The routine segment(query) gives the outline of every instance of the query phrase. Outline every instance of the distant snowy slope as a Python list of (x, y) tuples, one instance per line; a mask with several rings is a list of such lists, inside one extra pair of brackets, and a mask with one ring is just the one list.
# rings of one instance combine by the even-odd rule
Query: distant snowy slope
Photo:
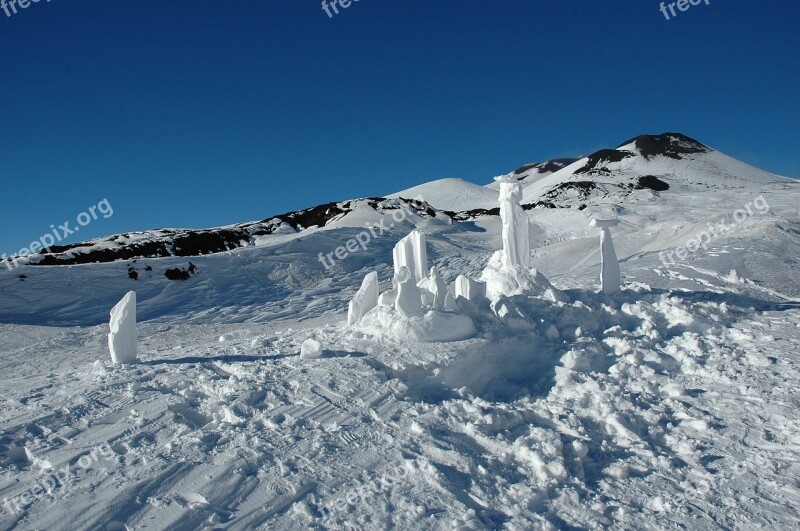
[[(574, 158), (561, 158), (543, 162), (527, 164), (506, 175), (516, 177), (524, 187), (534, 183), (572, 164), (578, 160)], [(499, 183), (493, 182), (486, 185), (487, 188), (499, 190)]]
[(624, 143), (618, 148), (601, 150), (537, 181), (524, 188), (524, 203), (547, 201), (562, 206), (577, 206), (582, 203), (613, 200), (623, 204), (633, 190), (651, 190), (655, 192), (665, 192), (672, 187), (681, 192), (750, 190), (755, 192), (761, 185), (793, 181), (750, 166), (678, 133), (667, 133), (660, 135), (642, 135)]
[(432, 206), (440, 210), (459, 212), (480, 209), (490, 209), (497, 206), (498, 196), (497, 191), (456, 178), (445, 178), (420, 185), (386, 196), (392, 198), (405, 198), (410, 199), (420, 197)]

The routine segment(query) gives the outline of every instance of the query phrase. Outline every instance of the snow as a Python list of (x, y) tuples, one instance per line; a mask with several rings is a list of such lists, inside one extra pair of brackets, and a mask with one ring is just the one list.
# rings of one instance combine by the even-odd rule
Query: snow
[(406, 266), (401, 266), (394, 279), (396, 295), (394, 306), (399, 316), (406, 319), (420, 316), (423, 310), (422, 301), (422, 295), (414, 277)]
[(442, 278), (437, 267), (433, 266), (430, 270), (428, 289), (432, 295), (432, 305), (433, 309), (440, 310), (444, 310), (449, 294), (447, 285)]
[(456, 211), (461, 211), (479, 209), (488, 209), (497, 207), (498, 195), (496, 191), (456, 178), (447, 178), (434, 181), (399, 192), (387, 195), (391, 198), (413, 198), (420, 197), (433, 207), (443, 210)]
[[(610, 168), (609, 182), (629, 172), (675, 177), (669, 192), (632, 191), (622, 199), (598, 194), (585, 208), (529, 209), (532, 269), (502, 265), (502, 224), (496, 215), (459, 223), (415, 213), (327, 271), (317, 260), (318, 252), (332, 250), (390, 214), (362, 207), (328, 226), (291, 235), (264, 236), (270, 243), (191, 259), (201, 273), (184, 283), (166, 280), (163, 269), (188, 265), (181, 257), (62, 267), (0, 268), (0, 529), (190, 529), (319, 528), (510, 529), (797, 528), (800, 517), (800, 393), (800, 305), (797, 278), (800, 186), (713, 153), (678, 160), (627, 161), (632, 167)], [(393, 248), (414, 229), (425, 231), (428, 261), (420, 293), (454, 281), (458, 307), (420, 308), (420, 314), (406, 318), (395, 311)], [(107, 358), (107, 310), (135, 286), (138, 300), (139, 365), (118, 368)], [(658, 257), (762, 194), (770, 208), (681, 260), (665, 264)], [(614, 232), (615, 249), (625, 270), (625, 286), (612, 294), (595, 292), (602, 255), (591, 218), (621, 220)], [(378, 305), (349, 327), (345, 310), (374, 271), (381, 292)], [(128, 267), (140, 268), (139, 281), (127, 278)], [(552, 175), (523, 187), (525, 195)]]
[(110, 332), (108, 336), (108, 342), (111, 358), (114, 364), (128, 364), (137, 362), (137, 342), (136, 311), (136, 295), (135, 291), (129, 291), (110, 312)]
[(300, 355), (301, 359), (313, 359), (322, 357), (323, 351), (322, 344), (318, 341), (312, 338), (309, 338), (302, 343)]
[(484, 283), (473, 279), (464, 275), (460, 275), (456, 278), (455, 285), (455, 294), (457, 298), (460, 297), (470, 301), (478, 301), (486, 297), (486, 287)]
[(393, 253), (395, 275), (398, 274), (403, 267), (407, 268), (411, 276), (411, 278), (415, 283), (427, 277), (428, 270), (427, 265), (427, 255), (425, 234), (418, 230), (414, 230), (407, 236), (403, 238), (395, 245)]
[(517, 266), (530, 267), (530, 251), (529, 218), (521, 206), (522, 191), (521, 186), (515, 178), (501, 177), (497, 179), (500, 184), (500, 215), (502, 223), (502, 236), (503, 246), (502, 265), (511, 268)]
[(348, 324), (352, 325), (358, 323), (366, 313), (378, 305), (379, 292), (378, 289), (378, 277), (377, 272), (371, 272), (365, 276), (360, 288), (349, 304), (348, 313)]
[(609, 228), (618, 225), (619, 220), (601, 220), (596, 218), (591, 221), (590, 225), (601, 229), (600, 237), (601, 257), (601, 291), (604, 293), (613, 293), (619, 290), (621, 286), (621, 276), (619, 263), (615, 251), (611, 234)]

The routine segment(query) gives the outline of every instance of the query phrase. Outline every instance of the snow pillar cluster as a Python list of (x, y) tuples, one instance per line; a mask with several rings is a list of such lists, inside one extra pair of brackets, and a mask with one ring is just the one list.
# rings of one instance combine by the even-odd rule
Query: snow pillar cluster
[(108, 336), (109, 347), (111, 358), (114, 364), (137, 363), (137, 337), (136, 314), (136, 295), (135, 291), (130, 291), (123, 298), (110, 312), (110, 332)]
[(504, 176), (496, 179), (500, 184), (500, 193), (499, 197), (502, 226), (502, 239), (503, 247), (502, 264), (506, 267), (522, 266), (530, 269), (530, 252), (529, 219), (520, 202), (522, 198), (522, 189), (517, 179), (511, 176)]
[(597, 227), (601, 229), (600, 237), (601, 245), (601, 291), (604, 293), (612, 293), (620, 290), (621, 284), (621, 277), (620, 268), (609, 229), (619, 224), (619, 220), (604, 220), (594, 219), (589, 223), (593, 227)]

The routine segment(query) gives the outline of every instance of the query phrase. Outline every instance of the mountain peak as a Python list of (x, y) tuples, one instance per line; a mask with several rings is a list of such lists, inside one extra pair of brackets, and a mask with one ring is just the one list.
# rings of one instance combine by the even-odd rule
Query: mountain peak
[(703, 144), (687, 136), (680, 133), (672, 133), (668, 132), (658, 135), (650, 135), (646, 134), (638, 136), (623, 143), (617, 149), (625, 147), (633, 147), (637, 148), (641, 155), (647, 159), (660, 155), (676, 159), (682, 158), (680, 155), (698, 153), (706, 153), (712, 150)]

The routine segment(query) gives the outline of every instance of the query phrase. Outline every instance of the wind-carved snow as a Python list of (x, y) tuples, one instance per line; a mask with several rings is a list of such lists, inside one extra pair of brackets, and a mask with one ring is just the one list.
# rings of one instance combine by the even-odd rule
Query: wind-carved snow
[(394, 267), (395, 275), (399, 274), (401, 269), (405, 267), (410, 274), (410, 277), (415, 283), (425, 278), (427, 273), (427, 254), (425, 234), (418, 230), (414, 230), (410, 234), (399, 241), (395, 246), (393, 251)]
[(111, 358), (114, 364), (128, 364), (137, 362), (137, 346), (136, 303), (136, 295), (135, 291), (129, 291), (110, 312), (110, 332), (108, 336), (108, 342)]
[(371, 310), (378, 305), (379, 290), (378, 287), (378, 276), (376, 272), (372, 272), (365, 277), (359, 290), (349, 304), (348, 313), (348, 324), (355, 324), (359, 322), (367, 312)]

